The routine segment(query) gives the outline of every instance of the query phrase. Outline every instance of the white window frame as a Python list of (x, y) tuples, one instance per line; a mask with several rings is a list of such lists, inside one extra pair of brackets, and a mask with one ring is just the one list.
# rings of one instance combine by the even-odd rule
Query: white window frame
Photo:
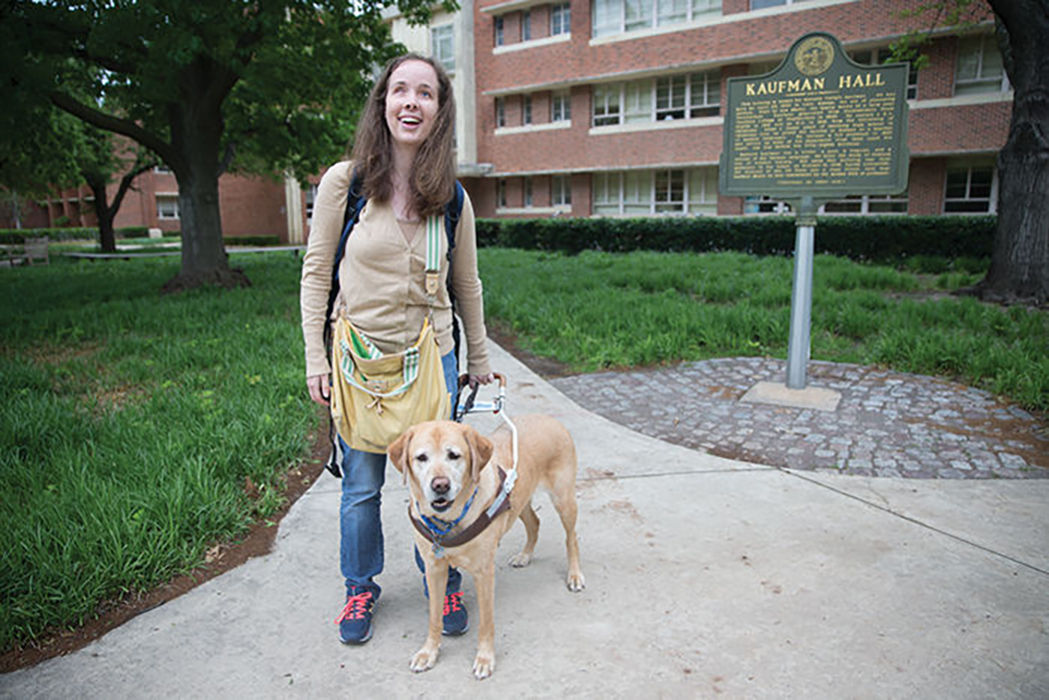
[(497, 191), (496, 195), (498, 207), (503, 208), (507, 207), (507, 179), (499, 179), (497, 182)]
[(592, 38), (675, 25), (694, 21), (712, 14), (721, 14), (722, 0), (592, 0), (591, 9), (591, 34)]
[[(158, 220), (180, 220), (180, 207), (178, 193), (157, 193), (155, 197)], [(171, 206), (163, 206), (167, 204)]]
[(495, 110), (496, 128), (502, 128), (506, 126), (506, 120), (505, 97), (495, 97)]
[(450, 23), (431, 27), (431, 56), (439, 62), (447, 73), (455, 73), (455, 55), (454, 24)]
[(171, 174), (174, 172), (165, 164), (161, 163), (154, 166), (153, 172), (157, 174)]
[[(804, 0), (750, 0), (749, 9), (752, 11), (774, 7), (786, 6), (795, 4), (806, 1)], [(754, 7), (756, 3), (758, 6)]]
[[(673, 120), (717, 116), (720, 112), (720, 71), (710, 71), (670, 75), (616, 84), (597, 85), (593, 87), (592, 126), (611, 126), (623, 124), (664, 121), (669, 117)], [(619, 109), (613, 113), (609, 105), (617, 100)], [(667, 98), (661, 106), (664, 91)]]
[(571, 99), (570, 92), (566, 91), (560, 92), (551, 92), (551, 111), (550, 122), (571, 122)]
[(520, 34), (522, 42), (531, 40), (531, 14), (530, 10), (526, 9), (521, 11), (520, 22)]
[[(992, 214), (997, 213), (998, 185), (997, 169), (991, 164), (980, 164), (948, 164), (945, 174), (943, 206), (942, 210), (944, 214), (967, 214), (971, 215)], [(990, 171), (991, 179), (988, 196), (974, 196), (972, 192), (973, 188), (973, 170)], [(964, 173), (965, 179), (964, 192), (963, 196), (949, 196), (951, 174)], [(986, 208), (972, 209), (972, 205), (986, 202)]]
[(504, 17), (500, 16), (494, 18), (494, 44), (496, 47), (505, 45), (504, 21)]
[(550, 6), (550, 35), (553, 36), (570, 33), (571, 13), (569, 1), (564, 3), (554, 4)]
[[(955, 69), (954, 84), (954, 95), (982, 94), (1009, 91), (1010, 85), (994, 34), (983, 34), (959, 38)], [(974, 60), (975, 75), (971, 77), (960, 77), (966, 59)], [(984, 74), (995, 61), (1000, 68), (1000, 73)], [(996, 60), (990, 60), (992, 53)]]
[(716, 214), (717, 204), (717, 168), (708, 167), (594, 172), (592, 176), (592, 214), (599, 216), (679, 216), (687, 214)]
[(909, 197), (908, 192), (895, 195), (849, 195), (843, 198), (825, 203), (819, 208), (818, 213), (822, 215), (837, 216), (863, 216), (874, 215), (907, 214), (909, 205)]
[(532, 99), (531, 95), (522, 95), (522, 125), (530, 125), (533, 123), (532, 112)]
[(533, 178), (527, 176), (523, 178), (522, 190), (523, 188), (523, 206), (526, 208), (532, 208), (534, 204), (533, 191)]
[(621, 111), (622, 101), (622, 84), (614, 85), (595, 85), (592, 90), (592, 123), (594, 127), (612, 125), (621, 123), (622, 117)]
[(555, 175), (551, 177), (551, 186), (550, 201), (553, 206), (571, 206), (571, 178), (567, 175)]
[(318, 189), (318, 185), (312, 184), (307, 188), (305, 199), (306, 222), (308, 227), (312, 225), (312, 217)]

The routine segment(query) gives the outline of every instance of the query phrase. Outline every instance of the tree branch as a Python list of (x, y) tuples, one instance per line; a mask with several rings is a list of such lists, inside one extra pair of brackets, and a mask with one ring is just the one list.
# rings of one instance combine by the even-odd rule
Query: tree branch
[(55, 106), (84, 121), (106, 131), (125, 135), (157, 154), (166, 161), (170, 163), (176, 159), (176, 155), (170, 144), (164, 141), (151, 132), (128, 120), (113, 116), (84, 104), (65, 93), (51, 89), (47, 94), (49, 99)]

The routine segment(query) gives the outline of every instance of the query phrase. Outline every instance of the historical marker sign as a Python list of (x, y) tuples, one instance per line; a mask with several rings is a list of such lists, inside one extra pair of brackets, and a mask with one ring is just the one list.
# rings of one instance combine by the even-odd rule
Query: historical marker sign
[(907, 112), (906, 91), (908, 68), (904, 63), (870, 66), (857, 65), (846, 55), (837, 39), (828, 33), (811, 33), (800, 38), (791, 48), (782, 64), (767, 75), (727, 79), (727, 107), (720, 170), (720, 192), (725, 195), (769, 195), (783, 200), (805, 196), (823, 199), (855, 194), (895, 194), (906, 190), (908, 163), (906, 143)]

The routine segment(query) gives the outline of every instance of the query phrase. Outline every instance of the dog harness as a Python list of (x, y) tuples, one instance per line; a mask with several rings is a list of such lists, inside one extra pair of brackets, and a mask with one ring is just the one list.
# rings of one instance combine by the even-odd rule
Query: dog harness
[(510, 505), (509, 494), (512, 483), (508, 485), (507, 474), (498, 464), (499, 485), (496, 497), (492, 503), (478, 519), (461, 531), (450, 536), (448, 535), (466, 515), (472, 505), (476, 490), (467, 502), (458, 518), (450, 523), (423, 515), (420, 520), (413, 515), (409, 504), (408, 512), (409, 518), (418, 532), (431, 541), (434, 555), (439, 558), (443, 557), (445, 548), (460, 546), (472, 540), (484, 531), (498, 515), (509, 509)]

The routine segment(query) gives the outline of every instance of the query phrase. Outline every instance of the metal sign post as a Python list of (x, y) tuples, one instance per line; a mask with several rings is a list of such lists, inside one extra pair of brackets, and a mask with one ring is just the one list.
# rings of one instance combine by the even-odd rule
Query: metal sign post
[(906, 90), (908, 67), (904, 63), (865, 67), (850, 60), (836, 37), (821, 31), (803, 36), (793, 44), (783, 62), (767, 75), (728, 78), (723, 148), (719, 170), (720, 194), (734, 196), (763, 195), (792, 202), (798, 214), (786, 388), (805, 389), (810, 343), (813, 262), (816, 213), (820, 202), (857, 194), (896, 194), (906, 189), (909, 160), (906, 144), (907, 111)]
[(802, 197), (797, 218), (790, 326), (787, 363), (786, 386), (791, 389), (805, 389), (807, 380), (807, 364), (810, 354), (812, 290), (814, 249), (815, 216), (817, 207), (811, 197)]

